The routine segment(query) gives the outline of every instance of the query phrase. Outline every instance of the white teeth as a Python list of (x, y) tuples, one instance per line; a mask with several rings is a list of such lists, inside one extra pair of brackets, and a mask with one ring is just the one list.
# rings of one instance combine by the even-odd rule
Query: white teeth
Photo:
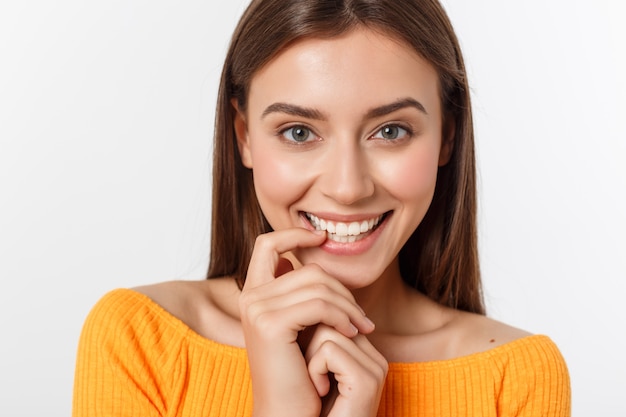
[(326, 230), (328, 233), (328, 238), (331, 240), (344, 243), (350, 243), (365, 237), (365, 234), (369, 232), (377, 226), (382, 218), (382, 215), (371, 219), (358, 222), (345, 223), (343, 222), (334, 222), (329, 220), (321, 219), (314, 215), (306, 212), (306, 216), (314, 227), (318, 230)]
[(335, 233), (339, 236), (347, 236), (349, 231), (348, 228), (348, 226), (344, 223), (337, 223), (336, 226), (336, 231)]
[(360, 234), (361, 233), (360, 228), (360, 224), (357, 222), (353, 222), (349, 224), (348, 229), (348, 235), (355, 236)]

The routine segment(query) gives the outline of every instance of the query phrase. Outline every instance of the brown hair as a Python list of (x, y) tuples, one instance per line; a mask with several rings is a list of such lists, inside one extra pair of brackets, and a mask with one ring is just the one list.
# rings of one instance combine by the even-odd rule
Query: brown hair
[(463, 60), (458, 41), (446, 13), (437, 0), (253, 0), (244, 13), (233, 35), (222, 73), (216, 113), (213, 173), (213, 205), (211, 255), (208, 277), (233, 276), (242, 287), (255, 240), (258, 235), (272, 230), (265, 218), (256, 199), (251, 171), (243, 166), (236, 142), (234, 127), (234, 109), (230, 101), (235, 97), (241, 110), (245, 111), (250, 82), (256, 72), (291, 42), (304, 37), (326, 38), (340, 35), (359, 26), (378, 31), (401, 40), (433, 65), (439, 75), (445, 126), (454, 130), (443, 134), (453, 140), (453, 150), (449, 162), (439, 170), (433, 201), (424, 219), (401, 250), (399, 258), (402, 277), (409, 284), (439, 303), (462, 310), (484, 314), (477, 248), (475, 163), (472, 118), (469, 92)]

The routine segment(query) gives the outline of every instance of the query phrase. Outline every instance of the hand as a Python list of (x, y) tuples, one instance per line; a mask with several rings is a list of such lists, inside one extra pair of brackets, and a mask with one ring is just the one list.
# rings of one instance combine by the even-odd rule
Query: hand
[(317, 391), (311, 380), (303, 354), (297, 342), (299, 332), (309, 326), (324, 324), (346, 338), (355, 337), (359, 332), (368, 333), (373, 330), (373, 326), (356, 303), (352, 294), (341, 283), (324, 272), (319, 266), (311, 264), (285, 273), (277, 278), (280, 272), (291, 269), (280, 256), (286, 252), (299, 248), (320, 246), (326, 238), (324, 233), (316, 233), (303, 229), (288, 229), (259, 236), (256, 241), (239, 304), (243, 329), (251, 372), (255, 416), (307, 416), (318, 417), (321, 409), (321, 401)]
[(318, 325), (313, 334), (306, 349), (305, 356), (308, 366), (309, 374), (319, 396), (325, 397), (321, 416), (338, 417), (370, 417), (376, 415), (388, 369), (388, 363), (381, 353), (379, 353), (364, 335), (360, 334), (353, 337), (348, 337), (325, 325)]

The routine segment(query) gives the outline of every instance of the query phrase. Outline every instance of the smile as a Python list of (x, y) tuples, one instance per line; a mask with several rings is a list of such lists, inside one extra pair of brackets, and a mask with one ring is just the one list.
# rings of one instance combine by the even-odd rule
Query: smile
[(377, 228), (381, 221), (385, 217), (386, 213), (373, 218), (367, 219), (360, 221), (355, 221), (347, 223), (328, 220), (320, 218), (306, 211), (305, 216), (316, 230), (322, 231), (326, 231), (328, 239), (336, 242), (345, 243), (352, 243), (364, 238)]

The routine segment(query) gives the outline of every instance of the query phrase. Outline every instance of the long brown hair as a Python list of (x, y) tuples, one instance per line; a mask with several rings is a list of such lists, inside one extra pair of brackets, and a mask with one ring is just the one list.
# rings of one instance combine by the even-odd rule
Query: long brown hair
[(208, 277), (233, 276), (241, 287), (244, 282), (255, 239), (260, 234), (271, 231), (256, 199), (251, 171), (243, 166), (236, 142), (234, 127), (234, 110), (230, 99), (236, 99), (240, 110), (245, 111), (251, 79), (257, 71), (290, 43), (304, 37), (327, 38), (340, 35), (359, 26), (378, 31), (401, 40), (429, 62), (438, 71), (446, 132), (453, 142), (453, 150), (449, 162), (439, 170), (433, 201), (424, 219), (401, 250), (399, 255), (401, 275), (406, 282), (437, 302), (462, 310), (484, 314), (477, 247), (475, 155), (470, 97), (463, 60), (458, 41), (446, 13), (437, 0), (253, 0), (244, 13), (233, 35), (222, 73), (216, 113), (213, 172), (213, 202), (211, 256)]

